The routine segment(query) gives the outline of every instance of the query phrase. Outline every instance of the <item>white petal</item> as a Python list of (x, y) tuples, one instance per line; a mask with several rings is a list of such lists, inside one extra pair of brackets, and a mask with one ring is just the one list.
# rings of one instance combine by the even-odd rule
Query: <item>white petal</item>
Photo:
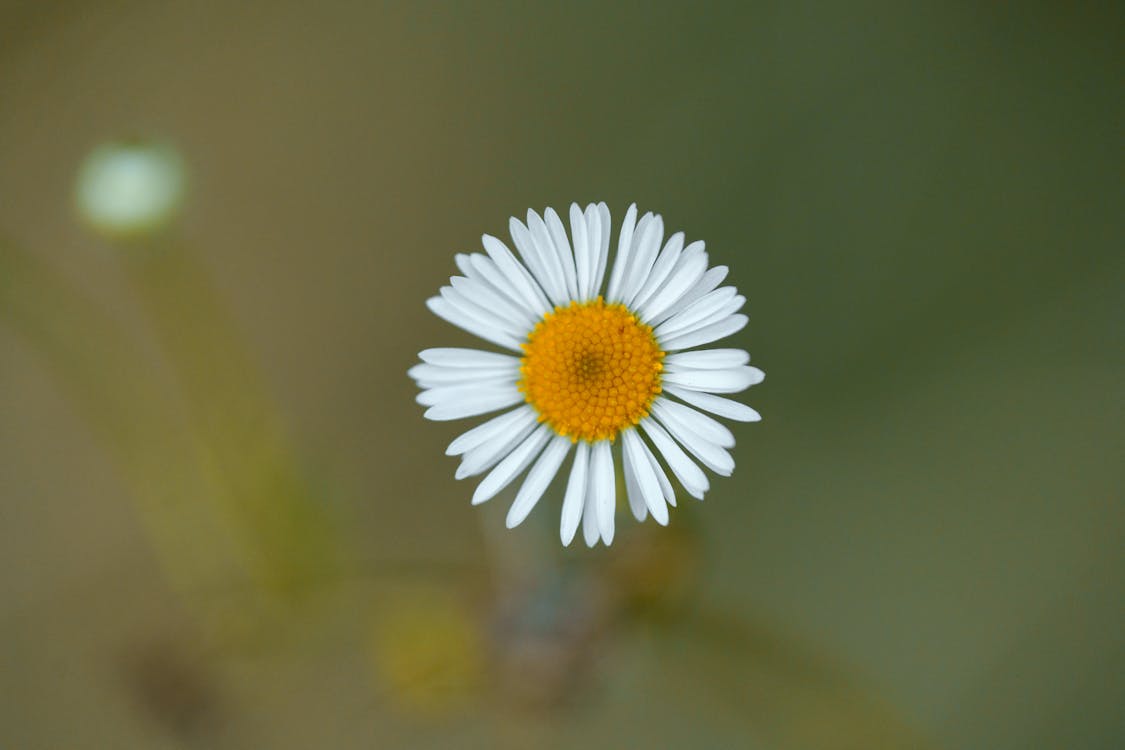
[(674, 353), (665, 357), (664, 362), (666, 371), (673, 371), (681, 369), (727, 369), (744, 365), (750, 361), (750, 355), (745, 350), (725, 348)]
[(556, 435), (548, 444), (528, 474), (510, 508), (506, 518), (506, 524), (509, 529), (519, 525), (527, 516), (544, 493), (556, 475), (571, 446), (570, 439)]
[[(449, 370), (442, 370), (441, 377), (417, 377), (417, 368), (422, 366), (417, 366), (410, 370), (415, 373), (414, 378), (417, 385), (425, 390), (458, 386), (473, 387), (484, 389), (496, 389), (505, 385), (516, 383), (519, 378), (518, 372), (498, 372), (476, 371), (460, 369), (452, 370), (452, 375), (448, 375)], [(434, 404), (423, 404), (428, 406)]]
[(495, 465), (506, 456), (537, 427), (535, 415), (529, 420), (521, 421), (506, 431), (490, 436), (488, 440), (465, 452), (455, 474), (455, 478), (459, 480), (482, 473)]
[(546, 226), (562, 263), (568, 295), (571, 299), (579, 300), (581, 294), (576, 272), (576, 259), (567, 236), (563, 223), (553, 208), (547, 208), (545, 214)]
[(456, 253), (454, 256), (455, 264), (460, 271), (467, 277), (474, 275), (474, 270), (471, 264), (469, 254), (461, 253)]
[[(415, 377), (415, 382), (420, 389), (427, 391), (437, 388), (462, 387), (475, 387), (480, 389), (495, 390), (507, 385), (517, 383), (519, 374), (502, 373), (482, 374), (471, 375), (471, 374), (457, 378), (451, 377), (432, 378), (428, 377)], [(419, 399), (418, 403), (428, 406), (436, 405), (433, 403), (425, 403)]]
[(572, 203), (570, 207), (570, 219), (576, 265), (577, 282), (579, 292), (576, 300), (583, 301), (592, 298), (593, 278), (596, 268), (596, 255), (589, 242), (589, 233), (587, 223), (583, 214), (577, 203)]
[(685, 389), (665, 383), (663, 387), (664, 392), (673, 395), (694, 406), (725, 418), (743, 422), (753, 422), (761, 420), (761, 416), (752, 408), (736, 401), (706, 393)]
[(650, 449), (644, 441), (640, 439), (640, 444), (646, 457), (650, 464), (658, 480), (665, 501), (674, 508), (676, 504), (675, 492), (663, 469)]
[(450, 367), (444, 367), (426, 364), (420, 364), (412, 367), (407, 371), (409, 376), (422, 388), (430, 388), (448, 385), (479, 383), (490, 383), (497, 380), (509, 380), (514, 383), (519, 379), (519, 366), (487, 367), (478, 368)]
[(531, 238), (546, 252), (550, 254), (562, 278), (567, 299), (578, 299), (578, 284), (574, 266), (574, 253), (570, 251), (570, 242), (566, 236), (566, 229), (563, 228), (555, 209), (549, 208), (543, 212), (544, 220), (532, 211), (528, 211), (528, 227), (531, 231)]
[[(677, 232), (670, 237), (653, 266), (648, 278), (631, 303), (632, 309), (640, 309), (664, 283), (673, 270), (684, 250), (684, 236), (683, 232)], [(688, 247), (697, 248), (694, 252), (702, 251), (703, 242), (697, 242)]]
[(560, 537), (564, 546), (568, 546), (572, 541), (581, 520), (587, 492), (587, 480), (589, 460), (589, 444), (581, 440), (576, 446), (575, 456), (568, 482), (563, 504), (560, 523)]
[(468, 368), (513, 365), (518, 367), (520, 359), (509, 355), (468, 348), (434, 348), (424, 350), (419, 353), (419, 358), (426, 363), (446, 367), (464, 367)]
[(659, 482), (639, 443), (641, 439), (634, 429), (629, 429), (622, 433), (624, 450), (629, 452), (631, 465), (635, 473), (635, 477), (646, 506), (659, 525), (667, 525), (669, 518), (667, 507)]
[(673, 372), (663, 372), (661, 381), (692, 390), (715, 393), (732, 393), (739, 392), (755, 384), (762, 382), (764, 375), (763, 371), (755, 367), (746, 365), (724, 370), (680, 370)]
[(626, 252), (628, 259), (618, 286), (616, 299), (607, 295), (607, 302), (622, 302), (625, 297), (625, 290), (629, 287), (636, 263), (642, 237), (649, 229), (653, 222), (655, 217), (653, 213), (647, 211), (637, 222), (633, 229), (629, 247)]
[(470, 253), (456, 253), (454, 256), (455, 264), (460, 271), (467, 277), (473, 275), (474, 271), (470, 261)]
[(441, 297), (462, 315), (512, 336), (518, 340), (526, 334), (526, 327), (515, 323), (511, 318), (506, 318), (488, 305), (488, 300), (471, 299), (463, 293), (452, 287), (441, 287)]
[(516, 217), (509, 217), (509, 232), (517, 255), (523, 266), (530, 271), (532, 276), (539, 286), (546, 294), (548, 298), (553, 298), (553, 290), (549, 282), (549, 275), (544, 268), (543, 260), (540, 256), (538, 247), (531, 241), (530, 234), (525, 226)]
[(653, 405), (654, 414), (663, 421), (669, 420), (681, 424), (687, 429), (699, 435), (703, 438), (723, 448), (733, 448), (735, 444), (735, 438), (728, 428), (712, 418), (692, 408), (667, 399), (659, 399)]
[(513, 388), (512, 391), (498, 389), (485, 391), (469, 392), (462, 398), (444, 400), (429, 407), (424, 414), (425, 418), (436, 421), (446, 421), (476, 416), (512, 406), (524, 400), (523, 395)]
[(636, 247), (628, 276), (622, 287), (622, 300), (624, 304), (632, 306), (634, 300), (647, 281), (659, 254), (664, 235), (664, 224), (661, 215), (656, 215), (642, 233), (636, 241)]
[(607, 296), (607, 302), (625, 302), (627, 292), (632, 286), (632, 281), (637, 272), (638, 263), (643, 264), (645, 259), (640, 257), (641, 242), (647, 232), (651, 238), (650, 230), (656, 218), (652, 212), (646, 212), (638, 221), (633, 230), (630, 248), (628, 250), (628, 260), (618, 287), (616, 298)]
[(543, 292), (527, 270), (515, 257), (503, 242), (496, 238), (486, 234), (482, 236), (482, 243), (485, 250), (513, 289), (517, 290), (521, 297), (528, 305), (531, 310), (541, 315), (551, 310), (551, 306)]
[(432, 297), (425, 302), (427, 306), (435, 315), (464, 330), (499, 346), (522, 353), (519, 340), (507, 333), (464, 313), (452, 305), (444, 297)]
[(415, 397), (416, 402), (421, 405), (429, 407), (441, 404), (456, 404), (478, 396), (509, 396), (520, 393), (514, 383), (507, 383), (495, 384), (490, 387), (483, 388), (476, 384), (467, 384), (445, 385), (421, 390)]
[(592, 471), (587, 471), (587, 482), (584, 492), (584, 508), (582, 518), (582, 529), (584, 540), (588, 547), (592, 547), (596, 545), (600, 537), (596, 498), (593, 486), (593, 478)]
[(660, 340), (661, 347), (666, 351), (677, 351), (707, 344), (731, 335), (742, 329), (748, 323), (748, 316), (741, 314), (735, 314), (721, 321), (705, 327), (671, 337), (665, 340)]
[(490, 499), (503, 489), (531, 463), (550, 436), (550, 429), (545, 426), (540, 426), (496, 466), (477, 487), (472, 498), (472, 504), (477, 505)]
[(529, 332), (538, 321), (526, 308), (523, 304), (516, 305), (481, 279), (458, 277), (451, 277), (451, 286), (469, 301), (495, 314), (503, 320), (508, 321), (517, 334)]
[(551, 301), (557, 306), (567, 303), (565, 284), (560, 266), (556, 269), (550, 258), (543, 254), (533, 240), (527, 227), (515, 217), (511, 217), (509, 223), (510, 233), (521, 257)]
[(665, 284), (652, 297), (646, 305), (638, 310), (639, 317), (645, 322), (651, 324), (658, 320), (667, 309), (676, 302), (702, 278), (707, 269), (708, 258), (705, 252), (689, 254), (685, 252)]
[(413, 380), (432, 380), (440, 382), (448, 382), (472, 380), (482, 377), (488, 377), (519, 372), (519, 366), (507, 364), (499, 366), (469, 367), (449, 367), (423, 363), (414, 365), (408, 369), (407, 373)]
[(728, 274), (728, 268), (724, 266), (717, 266), (707, 270), (691, 289), (684, 293), (678, 301), (668, 306), (666, 310), (652, 319), (651, 324), (656, 325), (679, 312), (705, 295), (718, 287)]
[(617, 252), (608, 287), (606, 298), (611, 301), (618, 300), (621, 285), (624, 279), (628, 264), (636, 221), (637, 210), (635, 202), (628, 209), (620, 231)]
[(458, 312), (467, 318), (506, 334), (518, 341), (522, 341), (526, 336), (528, 330), (526, 326), (522, 326), (509, 318), (506, 318), (481, 304), (471, 300), (450, 286), (443, 286), (440, 291), (442, 297)]
[[(668, 336), (682, 331), (693, 330), (707, 324), (702, 321), (716, 322), (708, 319), (729, 306), (730, 301), (736, 297), (737, 290), (730, 286), (715, 290), (688, 306), (659, 325), (654, 330), (657, 336)], [(738, 309), (731, 309), (726, 315), (733, 314)]]
[(675, 420), (668, 419), (666, 415), (654, 416), (682, 446), (706, 467), (712, 471), (722, 476), (730, 476), (734, 468), (734, 460), (727, 451), (696, 433), (686, 425)]
[[(527, 213), (527, 227), (531, 238), (538, 250), (545, 267), (554, 279), (563, 302), (568, 302), (574, 298), (568, 288), (563, 258), (552, 239), (548, 230), (541, 217), (534, 211), (529, 209)], [(566, 253), (570, 254), (569, 245), (566, 245)]]
[(479, 446), (500, 435), (511, 434), (525, 426), (534, 423), (536, 416), (534, 409), (528, 405), (522, 407), (493, 418), (465, 432), (452, 441), (446, 450), (446, 455), (454, 456), (462, 454)]
[(638, 522), (642, 522), (647, 518), (648, 512), (643, 497), (636, 480), (631, 458), (628, 450), (623, 450), (622, 455), (623, 472), (625, 480), (627, 498), (631, 511)]
[(525, 297), (500, 270), (497, 264), (492, 258), (480, 253), (474, 253), (467, 257), (473, 274), (466, 273), (466, 276), (481, 280), (524, 313), (525, 319), (538, 320), (541, 314), (537, 306), (532, 306)]
[(415, 397), (416, 402), (424, 406), (434, 406), (439, 404), (454, 403), (479, 395), (490, 393), (509, 395), (513, 392), (518, 392), (515, 382), (500, 382), (483, 387), (476, 383), (460, 383), (427, 388), (420, 391)]
[(688, 493), (698, 499), (702, 499), (709, 487), (709, 482), (702, 471), (684, 452), (672, 439), (656, 420), (650, 417), (642, 420), (639, 425), (661, 453), (669, 467)]
[[(591, 204), (587, 209), (587, 225), (590, 229), (591, 247), (595, 253), (597, 262), (593, 281), (594, 286), (590, 297), (596, 297), (602, 288), (608, 263), (608, 254), (611, 232), (611, 216), (608, 206), (602, 202), (595, 206)], [(594, 237), (600, 237), (600, 245), (593, 242)]]
[(594, 444), (592, 448), (590, 479), (597, 509), (598, 526), (603, 539), (607, 545), (611, 543), (614, 535), (616, 489), (611, 444), (607, 439)]
[(746, 304), (746, 297), (739, 295), (735, 295), (719, 307), (712, 307), (708, 304), (707, 308), (694, 311), (690, 319), (686, 318), (672, 318), (664, 323), (671, 323), (678, 320), (674, 328), (669, 328), (665, 333), (656, 335), (659, 340), (677, 338), (681, 336), (687, 336), (697, 331), (704, 330), (711, 326), (726, 320), (741, 309)]

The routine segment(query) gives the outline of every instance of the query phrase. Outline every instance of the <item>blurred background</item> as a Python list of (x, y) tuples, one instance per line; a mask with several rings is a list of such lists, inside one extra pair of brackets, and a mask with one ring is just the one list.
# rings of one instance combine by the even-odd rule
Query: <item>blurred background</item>
[[(1122, 223), (1120, 5), (959, 3), (503, 4), (20, 2), (0, 2), (0, 746), (7, 748), (605, 747), (808, 748), (1118, 748), (1125, 742), (1125, 575), (1122, 448), (1125, 282)], [(699, 240), (749, 299), (750, 326), (733, 339), (769, 377), (744, 396), (765, 420), (736, 427), (735, 477), (715, 482), (704, 504), (683, 500), (666, 529), (623, 518), (613, 548), (558, 547), (558, 487), (515, 532), (502, 529), (511, 490), (479, 509), (443, 447), (468, 425), (424, 422), (406, 373), (421, 348), (472, 343), (423, 307), (484, 232), (505, 236), (508, 215), (601, 199), (619, 220), (632, 200)], [(111, 190), (89, 176), (107, 153), (156, 158), (166, 171), (132, 198), (164, 194), (147, 224), (102, 215), (82, 202)]]

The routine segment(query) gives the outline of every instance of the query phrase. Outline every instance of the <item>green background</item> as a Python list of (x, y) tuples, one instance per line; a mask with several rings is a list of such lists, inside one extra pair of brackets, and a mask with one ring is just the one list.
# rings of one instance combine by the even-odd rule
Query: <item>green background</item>
[[(103, 435), (67, 394), (66, 379), (17, 320), (0, 317), (0, 746), (16, 748), (107, 747), (827, 747), (914, 746), (913, 733), (940, 748), (1121, 747), (1125, 664), (1122, 433), (1125, 297), (1122, 212), (1120, 8), (1060, 3), (447, 4), (122, 2), (0, 3), (0, 236), (55, 271), (135, 341), (143, 372), (94, 340), (92, 358), (126, 381), (176, 383), (153, 332), (125, 256), (166, 250), (116, 247), (86, 234), (71, 214), (72, 181), (83, 156), (100, 142), (141, 135), (175, 142), (190, 167), (191, 192), (176, 239), (209, 279), (310, 477), (314, 505), (341, 537), (333, 584), (311, 584), (315, 605), (264, 617), (243, 640), (194, 633), (211, 594), (177, 591), (160, 571), (160, 558)], [(610, 556), (578, 550), (555, 554), (559, 493), (544, 499), (525, 528), (501, 531), (510, 492), (475, 510), (443, 447), (464, 426), (424, 422), (406, 371), (421, 348), (470, 343), (422, 304), (454, 272), (453, 253), (477, 250), (481, 233), (505, 235), (508, 215), (602, 199), (618, 224), (630, 201), (699, 240), (749, 300), (750, 325), (733, 339), (768, 376), (743, 398), (764, 415), (761, 424), (736, 425), (735, 476), (714, 482), (705, 504), (682, 502), (667, 533), (692, 539), (686, 600), (745, 624), (740, 651), (697, 622), (668, 633), (645, 619), (577, 648), (591, 664), (547, 707), (520, 709), (486, 668), (463, 702), (421, 715), (397, 707), (366, 648), (365, 629), (419, 579), (477, 607), (519, 566), (577, 566), (598, 581)], [(895, 730), (847, 729), (854, 695), (872, 696)], [(42, 305), (52, 301), (10, 275), (0, 286)], [(806, 659), (846, 681), (845, 689), (806, 676)], [(517, 670), (515, 694), (545, 678)], [(622, 517), (618, 538), (641, 533)], [(223, 594), (223, 613), (243, 599)]]

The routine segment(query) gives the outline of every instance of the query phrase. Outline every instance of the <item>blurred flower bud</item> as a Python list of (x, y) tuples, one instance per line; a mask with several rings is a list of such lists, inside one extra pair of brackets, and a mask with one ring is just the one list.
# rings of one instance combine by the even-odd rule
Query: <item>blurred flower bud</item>
[(396, 706), (406, 712), (433, 716), (453, 711), (467, 703), (476, 694), (483, 679), (484, 657), (479, 626), (467, 608), (451, 594), (436, 590), (419, 588), (388, 598), (380, 612), (374, 633), (373, 652), (376, 668)]
[(123, 141), (99, 145), (87, 157), (80, 168), (75, 187), (75, 203), (80, 219), (98, 234), (114, 239), (139, 238), (157, 233), (169, 226), (179, 212), (186, 190), (186, 177), (183, 161), (177, 150), (166, 144), (142, 141)]

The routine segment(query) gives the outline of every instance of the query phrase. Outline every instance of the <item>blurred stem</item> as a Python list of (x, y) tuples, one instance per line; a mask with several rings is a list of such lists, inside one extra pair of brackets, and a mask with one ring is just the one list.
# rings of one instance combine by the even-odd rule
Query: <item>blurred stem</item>
[(199, 470), (200, 447), (186, 428), (174, 397), (159, 385), (153, 362), (113, 319), (52, 268), (0, 236), (0, 321), (9, 325), (45, 361), (65, 393), (118, 466), (135, 499), (140, 518), (149, 535), (158, 560), (175, 589), (189, 594), (246, 572), (246, 559), (209, 502), (216, 489)]
[(507, 591), (520, 588), (534, 582), (540, 582), (557, 574), (559, 540), (552, 521), (555, 517), (549, 509), (553, 507), (554, 493), (549, 489), (537, 505), (536, 512), (531, 513), (519, 527), (508, 530), (505, 519), (511, 500), (510, 489), (475, 510), (493, 583), (497, 591)]
[(161, 349), (171, 363), (189, 408), (190, 418), (205, 447), (208, 464), (216, 478), (222, 504), (251, 558), (257, 582), (269, 591), (288, 597), (300, 595), (335, 573), (340, 543), (333, 533), (325, 510), (310, 490), (259, 372), (207, 273), (191, 249), (170, 240), (151, 246), (125, 248), (121, 255), (125, 269), (144, 308)]

